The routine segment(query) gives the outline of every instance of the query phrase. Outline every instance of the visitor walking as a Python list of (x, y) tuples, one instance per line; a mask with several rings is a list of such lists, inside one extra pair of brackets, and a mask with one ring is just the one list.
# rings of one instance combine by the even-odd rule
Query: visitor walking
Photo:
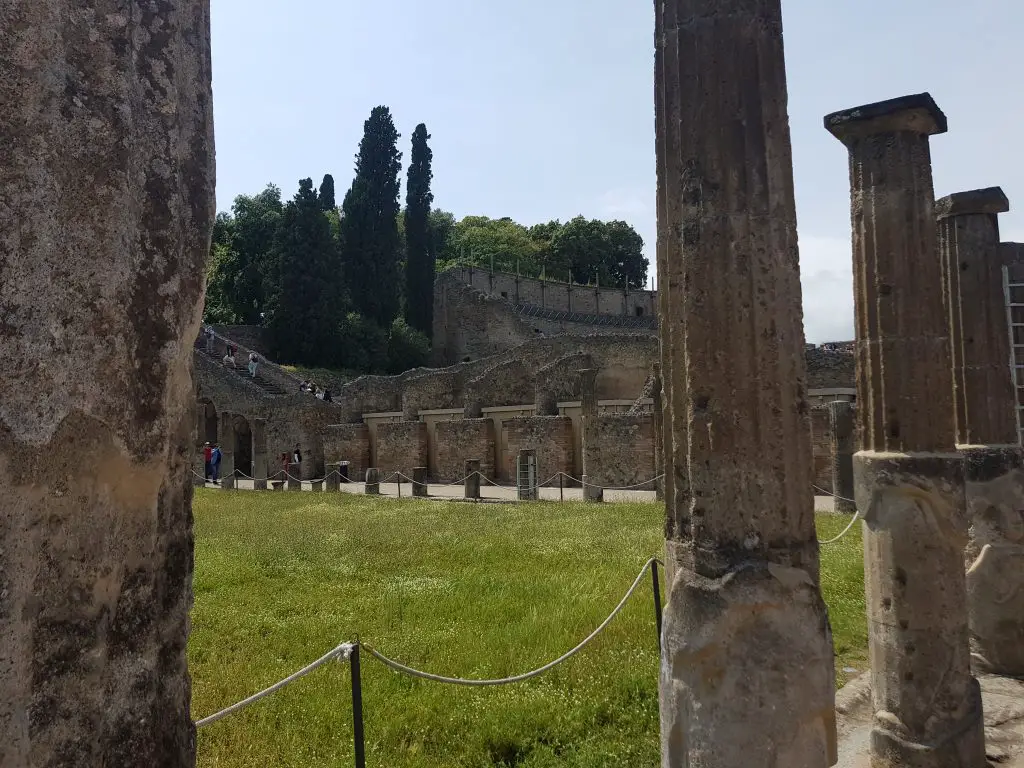
[(292, 463), (297, 465), (301, 465), (302, 460), (302, 456), (299, 444), (296, 444), (293, 454), (292, 459)]
[(215, 443), (212, 450), (210, 464), (211, 468), (212, 480), (213, 484), (218, 484), (218, 480), (222, 458), (222, 453), (219, 444)]
[(236, 368), (236, 359), (237, 347), (233, 344), (229, 343), (227, 346), (227, 351), (222, 363), (226, 365), (230, 364), (232, 368)]
[(259, 360), (258, 356), (255, 352), (251, 352), (249, 356), (248, 370), (252, 378), (256, 377), (257, 368)]
[(206, 352), (211, 355), (214, 353), (214, 344), (215, 336), (213, 328), (209, 325), (205, 327), (206, 341)]
[(209, 481), (212, 473), (212, 464), (211, 460), (212, 454), (212, 448), (210, 442), (205, 442), (203, 451), (204, 455), (204, 481)]

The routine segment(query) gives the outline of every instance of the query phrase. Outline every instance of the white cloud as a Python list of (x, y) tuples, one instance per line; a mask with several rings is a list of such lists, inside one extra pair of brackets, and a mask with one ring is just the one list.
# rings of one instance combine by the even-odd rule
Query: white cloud
[(847, 239), (815, 236), (801, 236), (800, 241), (801, 271), (805, 333), (808, 342), (817, 343), (854, 339), (853, 283), (851, 242)]

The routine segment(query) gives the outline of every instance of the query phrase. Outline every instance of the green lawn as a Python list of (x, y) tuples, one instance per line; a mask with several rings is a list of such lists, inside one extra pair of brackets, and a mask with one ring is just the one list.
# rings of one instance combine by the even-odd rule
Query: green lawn
[[(196, 575), (190, 656), (194, 718), (206, 716), (282, 678), (356, 634), (389, 656), (435, 673), (466, 677), (499, 677), (534, 669), (572, 647), (608, 615), (648, 557), (661, 553), (662, 510), (654, 504), (484, 505), (366, 498), (344, 494), (264, 494), (199, 490), (195, 499)], [(649, 577), (622, 613), (597, 640), (576, 657), (539, 679), (500, 688), (462, 688), (415, 680), (395, 674), (364, 653), (363, 676), (368, 766), (372, 768), (657, 766), (657, 646)], [(200, 767), (353, 766), (349, 666), (333, 662), (291, 686), (198, 733)], [(823, 548), (822, 585), (830, 607), (838, 665), (863, 669), (866, 643), (860, 525), (838, 544)], [(821, 538), (839, 533), (847, 520), (824, 515), (818, 523)]]

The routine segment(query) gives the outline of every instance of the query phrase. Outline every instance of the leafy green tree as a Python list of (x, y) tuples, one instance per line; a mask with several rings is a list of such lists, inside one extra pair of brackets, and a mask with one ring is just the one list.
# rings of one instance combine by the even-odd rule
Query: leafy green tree
[(449, 212), (438, 209), (432, 209), (429, 216), (430, 239), (435, 257), (435, 265), (454, 263), (458, 258), (454, 242), (454, 231), (457, 223), (454, 215)]
[(336, 209), (335, 186), (334, 180), (332, 174), (325, 174), (319, 189), (319, 200), (322, 211), (332, 211)]
[(451, 249), (457, 255), (456, 260), (487, 268), (493, 267), (500, 271), (515, 272), (518, 268), (523, 274), (538, 275), (540, 271), (538, 256), (539, 248), (537, 243), (531, 238), (527, 229), (509, 218), (496, 219), (480, 216), (467, 216), (456, 224), (452, 234)]
[(642, 288), (646, 282), (647, 264), (642, 255), (643, 240), (625, 221), (603, 222), (578, 216), (565, 224), (551, 239), (551, 260), (555, 266), (554, 271), (561, 273), (567, 271), (575, 282), (583, 284), (596, 283), (609, 287)]
[(336, 245), (331, 234), (330, 221), (321, 208), (312, 180), (307, 178), (300, 181), (298, 194), (285, 206), (272, 251), (272, 269), (268, 271), (268, 285), (274, 286), (268, 303), (267, 322), (273, 354), (281, 361), (313, 365), (328, 363), (337, 355), (337, 344), (343, 309)]
[(427, 365), (430, 354), (430, 341), (427, 335), (410, 326), (403, 318), (399, 317), (394, 322), (389, 330), (387, 344), (386, 367), (383, 372), (388, 374), (395, 375), (414, 368)]
[(343, 201), (340, 228), (342, 258), (353, 304), (359, 314), (383, 327), (388, 327), (399, 312), (399, 265), (401, 257), (397, 220), (401, 153), (397, 149), (398, 134), (388, 107), (380, 106), (373, 109), (364, 126), (364, 133), (356, 159), (355, 178)]
[(406, 204), (404, 220), (406, 247), (405, 274), (406, 279), (405, 298), (405, 318), (409, 326), (429, 337), (432, 331), (433, 307), (433, 289), (435, 273), (435, 256), (430, 237), (430, 210), (433, 198), (430, 188), (432, 177), (432, 152), (427, 142), (430, 137), (424, 124), (419, 124), (413, 133), (411, 154), (406, 187)]

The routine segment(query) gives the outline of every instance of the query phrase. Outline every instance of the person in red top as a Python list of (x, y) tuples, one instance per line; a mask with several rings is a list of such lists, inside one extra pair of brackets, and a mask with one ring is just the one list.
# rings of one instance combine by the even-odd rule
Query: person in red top
[(211, 462), (212, 456), (212, 448), (210, 443), (206, 442), (204, 446), (204, 478), (207, 482), (211, 478), (212, 472), (212, 466)]

